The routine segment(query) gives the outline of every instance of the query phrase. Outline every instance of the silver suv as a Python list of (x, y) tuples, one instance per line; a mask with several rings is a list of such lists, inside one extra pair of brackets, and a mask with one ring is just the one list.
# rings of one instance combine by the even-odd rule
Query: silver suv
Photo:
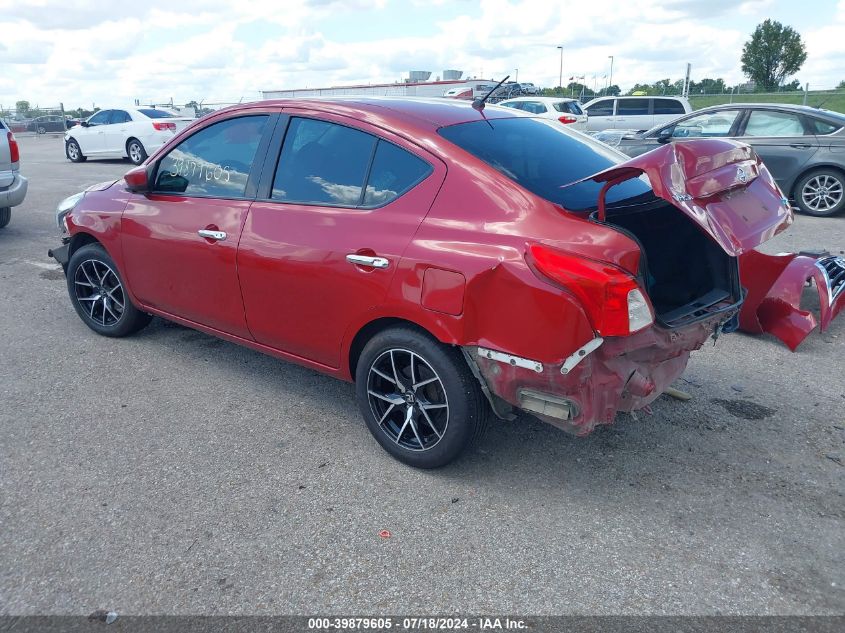
[(5, 123), (0, 119), (0, 228), (6, 227), (11, 218), (11, 207), (20, 205), (24, 200), (27, 190), (27, 179), (19, 174), (19, 148), (14, 136)]

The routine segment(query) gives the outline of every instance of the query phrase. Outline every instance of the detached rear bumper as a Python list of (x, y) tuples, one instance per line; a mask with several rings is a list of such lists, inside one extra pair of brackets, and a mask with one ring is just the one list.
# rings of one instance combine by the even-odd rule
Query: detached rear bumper
[(20, 205), (25, 199), (28, 187), (28, 180), (24, 177), (20, 175), (15, 175), (11, 185), (5, 188), (0, 188), (0, 208), (9, 207), (14, 207)]
[(598, 425), (612, 423), (618, 411), (633, 411), (645, 407), (662, 394), (684, 372), (691, 352), (698, 349), (717, 331), (736, 315), (738, 309), (680, 328), (670, 330), (655, 325), (631, 336), (596, 339), (561, 363), (548, 365), (481, 348), (466, 348), (468, 358), (478, 372), (487, 391), (514, 407), (525, 410), (545, 421), (576, 435), (587, 435)]

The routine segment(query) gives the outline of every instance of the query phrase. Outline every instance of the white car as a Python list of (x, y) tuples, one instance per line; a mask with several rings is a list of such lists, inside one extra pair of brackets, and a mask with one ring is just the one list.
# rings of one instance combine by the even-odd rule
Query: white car
[(100, 110), (85, 121), (67, 131), (65, 135), (66, 157), (73, 162), (82, 162), (90, 158), (128, 158), (136, 165), (141, 164), (149, 155), (160, 147), (182, 129), (188, 126), (194, 119), (187, 117), (181, 117), (165, 110), (148, 107)]
[(573, 129), (583, 132), (587, 129), (588, 117), (582, 110), (577, 100), (570, 98), (546, 97), (520, 97), (502, 101), (496, 104), (502, 106), (517, 109), (521, 111), (545, 118), (554, 119), (569, 126)]
[(610, 129), (633, 130), (647, 130), (659, 124), (666, 123), (692, 111), (689, 101), (685, 97), (671, 96), (609, 96), (593, 99), (582, 107), (589, 116), (588, 130), (593, 131), (601, 131)]

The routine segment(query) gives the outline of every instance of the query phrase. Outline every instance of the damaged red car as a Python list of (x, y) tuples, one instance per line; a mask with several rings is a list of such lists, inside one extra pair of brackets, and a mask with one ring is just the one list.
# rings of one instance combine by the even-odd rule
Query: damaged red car
[(551, 122), (500, 108), (443, 100), (351, 98), (262, 102), (226, 109), (195, 122), (119, 182), (103, 183), (63, 202), (57, 211), (64, 244), (50, 253), (65, 267), (70, 298), (81, 319), (98, 334), (122, 337), (143, 328), (153, 314), (355, 383), (359, 408), (374, 438), (394, 457), (416, 467), (437, 467), (454, 460), (483, 429), (490, 412), (507, 419), (520, 409), (580, 436), (612, 421), (617, 412), (644, 408), (682, 374), (691, 353), (711, 337), (736, 328), (744, 294), (738, 257), (789, 226), (793, 214), (765, 167), (747, 146), (720, 139), (668, 145), (629, 161), (606, 146)]

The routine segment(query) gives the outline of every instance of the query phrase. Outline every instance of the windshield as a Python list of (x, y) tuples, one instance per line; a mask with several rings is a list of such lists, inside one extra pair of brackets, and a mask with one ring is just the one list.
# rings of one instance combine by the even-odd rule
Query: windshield
[[(570, 187), (563, 186), (614, 166), (629, 158), (615, 150), (586, 136), (568, 130), (556, 121), (524, 117), (462, 123), (441, 128), (438, 132), (446, 139), (480, 159), (535, 194), (573, 211), (593, 210), (597, 207), (601, 183), (586, 181)], [(607, 193), (608, 204), (635, 197), (650, 192), (650, 187), (643, 180), (634, 178), (613, 187)]]
[(139, 109), (138, 111), (148, 117), (153, 119), (164, 118), (174, 118), (173, 114), (169, 112), (155, 109), (148, 108), (146, 109)]

